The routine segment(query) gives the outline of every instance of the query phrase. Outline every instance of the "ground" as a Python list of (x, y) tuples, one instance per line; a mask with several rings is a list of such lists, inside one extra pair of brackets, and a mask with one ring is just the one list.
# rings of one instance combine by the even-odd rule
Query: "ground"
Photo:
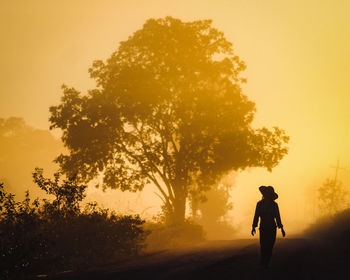
[(349, 279), (350, 256), (335, 249), (330, 245), (323, 242), (298, 238), (277, 239), (269, 269), (261, 268), (258, 263), (259, 257), (259, 244), (257, 239), (247, 239), (228, 241), (209, 241), (191, 248), (183, 249), (169, 250), (152, 254), (116, 264), (110, 264), (106, 266), (79, 272), (68, 272), (49, 278), (57, 280), (72, 280), (93, 279), (104, 280), (143, 279), (147, 280), (170, 279), (179, 279), (183, 280), (192, 279), (277, 279), (281, 280), (288, 279)]

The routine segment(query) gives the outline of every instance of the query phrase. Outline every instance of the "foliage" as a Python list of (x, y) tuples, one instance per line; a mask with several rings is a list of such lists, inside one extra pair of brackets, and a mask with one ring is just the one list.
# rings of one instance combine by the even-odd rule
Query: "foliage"
[(219, 185), (215, 187), (208, 191), (206, 201), (199, 204), (199, 211), (201, 212), (202, 220), (206, 220), (210, 223), (211, 222), (215, 223), (219, 219), (225, 215), (226, 215), (229, 210), (232, 210), (233, 204), (228, 201), (230, 197), (228, 189), (224, 188)]
[(99, 208), (96, 204), (89, 204), (81, 211), (80, 203), (85, 196), (84, 191), (87, 186), (79, 185), (73, 178), (60, 182), (60, 174), (55, 174), (54, 180), (44, 178), (41, 169), (36, 169), (33, 175), (34, 180), (38, 186), (54, 196), (53, 200), (37, 200), (31, 201), (27, 191), (25, 199), (21, 202), (16, 202), (13, 194), (6, 192), (2, 184), (0, 186), (0, 279), (17, 279), (28, 278), (37, 274), (47, 274), (69, 269), (76, 269), (83, 266), (109, 262), (137, 254), (143, 249), (143, 244), (148, 232), (144, 231), (142, 226), (144, 222), (137, 216), (120, 216), (106, 209)]
[(87, 187), (86, 185), (80, 185), (76, 183), (74, 176), (68, 180), (64, 180), (60, 184), (60, 173), (58, 172), (54, 174), (54, 180), (52, 180), (43, 176), (43, 169), (35, 168), (33, 175), (34, 182), (37, 184), (40, 189), (44, 190), (47, 194), (54, 195), (54, 199), (49, 205), (53, 208), (49, 210), (51, 210), (64, 215), (64, 216), (68, 216), (80, 213), (80, 203), (85, 197), (85, 191)]
[(325, 216), (318, 219), (315, 223), (311, 225), (305, 230), (305, 234), (310, 238), (317, 239), (330, 244), (335, 247), (339, 251), (346, 252), (348, 255), (350, 252), (350, 208), (348, 208), (333, 215)]
[(211, 187), (210, 190), (204, 193), (197, 187), (191, 188), (190, 193), (190, 203), (192, 212), (192, 216), (194, 220), (204, 228), (206, 239), (232, 239), (237, 231), (231, 223), (229, 215), (228, 217), (228, 212), (233, 209), (233, 205), (230, 201), (230, 195), (229, 191), (234, 184), (236, 174), (234, 172), (222, 177), (219, 182)]
[(106, 62), (95, 61), (90, 70), (91, 77), (96, 80), (97, 88), (89, 91), (85, 96), (75, 89), (63, 85), (63, 96), (59, 105), (51, 107), (51, 128), (58, 128), (63, 131), (62, 140), (69, 151), (68, 155), (60, 155), (57, 159), (63, 171), (69, 175), (76, 174), (82, 182), (87, 182), (98, 176), (103, 178), (103, 188), (118, 188), (131, 191), (142, 190), (146, 184), (152, 183), (159, 189), (159, 194), (173, 222), (180, 223), (184, 221), (186, 203), (191, 185), (197, 185), (203, 193), (226, 172), (251, 167), (265, 167), (269, 170), (276, 166), (287, 152), (286, 144), (288, 139), (283, 130), (276, 127), (271, 131), (266, 128), (256, 129), (251, 128), (256, 106), (242, 93), (241, 84), (246, 81), (240, 77), (240, 72), (245, 69), (245, 65), (233, 51), (232, 44), (225, 38), (223, 33), (212, 27), (210, 20), (186, 22), (170, 17), (163, 19), (150, 19), (126, 41), (120, 43), (119, 47)]
[(221, 184), (212, 187), (206, 194), (206, 198), (198, 203), (198, 209), (201, 215), (195, 220), (201, 225), (202, 225), (208, 239), (231, 239), (235, 231), (234, 227), (226, 220), (227, 216), (229, 210), (232, 210), (233, 206), (231, 202), (229, 202), (230, 196), (228, 188)]
[(318, 190), (319, 207), (322, 214), (325, 215), (331, 215), (336, 213), (345, 208), (347, 203), (346, 199), (347, 193), (344, 189), (341, 182), (334, 179), (328, 178)]
[(167, 249), (175, 248), (192, 246), (204, 240), (204, 236), (205, 234), (202, 227), (200, 225), (196, 224), (189, 220), (185, 220), (185, 222), (181, 224), (169, 224), (163, 223), (159, 221), (153, 222), (147, 222), (145, 225), (145, 230), (148, 230), (150, 233), (146, 240), (146, 246), (147, 251), (157, 251)]

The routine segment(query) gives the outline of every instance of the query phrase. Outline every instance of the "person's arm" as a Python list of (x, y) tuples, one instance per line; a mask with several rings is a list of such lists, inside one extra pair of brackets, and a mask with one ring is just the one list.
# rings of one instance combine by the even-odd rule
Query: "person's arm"
[(285, 237), (285, 232), (283, 228), (283, 223), (282, 225), (279, 209), (277, 202), (276, 205), (276, 220), (278, 228), (280, 228), (282, 233), (283, 237)]
[(255, 229), (257, 227), (260, 214), (259, 211), (259, 204), (257, 204), (255, 211), (254, 217), (253, 221), (251, 234), (254, 236), (255, 232), (256, 232)]

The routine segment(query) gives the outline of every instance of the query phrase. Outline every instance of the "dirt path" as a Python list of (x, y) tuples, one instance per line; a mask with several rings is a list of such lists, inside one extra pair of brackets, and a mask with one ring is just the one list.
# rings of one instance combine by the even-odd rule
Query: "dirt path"
[(167, 251), (142, 258), (79, 273), (72, 273), (53, 278), (58, 280), (99, 279), (104, 280), (143, 279), (147, 280), (170, 279), (179, 279), (183, 280), (190, 279), (275, 279), (347, 279), (350, 266), (350, 256), (337, 254), (329, 247), (316, 242), (304, 239), (291, 239), (277, 240), (270, 269), (263, 269), (258, 265), (259, 251), (257, 240), (216, 241), (210, 242), (189, 249)]

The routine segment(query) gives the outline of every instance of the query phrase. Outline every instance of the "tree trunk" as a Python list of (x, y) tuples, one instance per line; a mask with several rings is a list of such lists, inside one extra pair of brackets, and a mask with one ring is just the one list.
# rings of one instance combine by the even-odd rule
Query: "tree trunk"
[(185, 196), (180, 194), (175, 196), (174, 206), (173, 221), (171, 221), (175, 224), (180, 224), (184, 223), (185, 219), (186, 205), (186, 198)]

